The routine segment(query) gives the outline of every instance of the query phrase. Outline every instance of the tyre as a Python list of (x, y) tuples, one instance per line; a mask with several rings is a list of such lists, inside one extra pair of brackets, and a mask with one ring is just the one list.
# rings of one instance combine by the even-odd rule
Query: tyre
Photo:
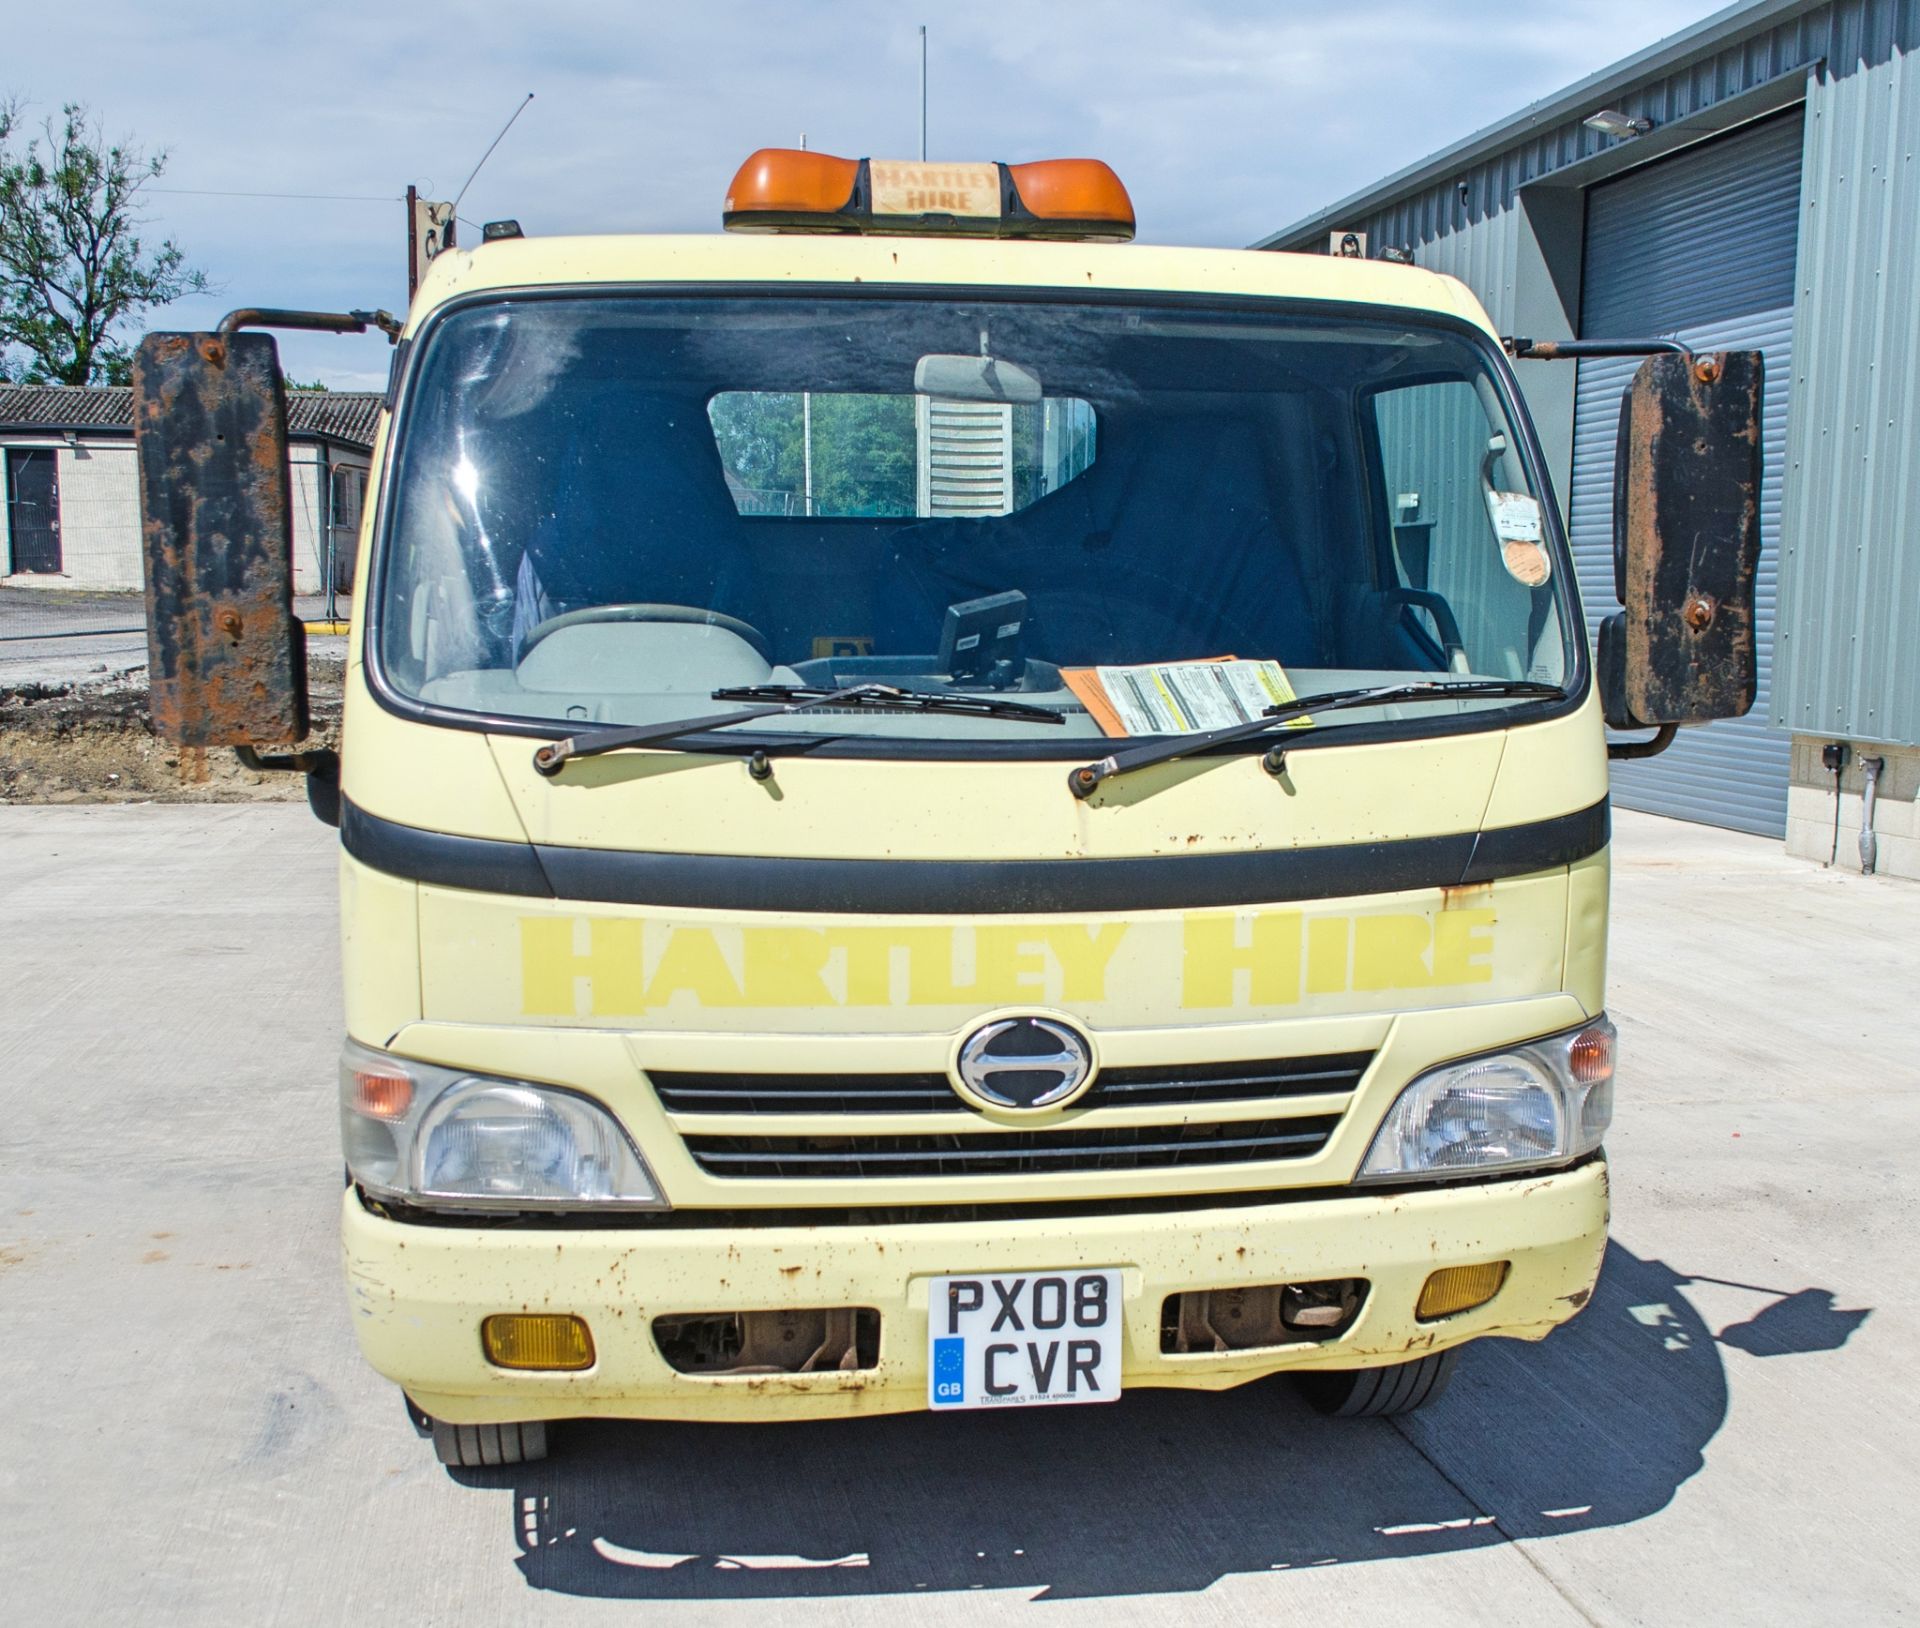
[(457, 1425), (431, 1418), (430, 1431), (436, 1456), (443, 1465), (458, 1468), (474, 1468), (512, 1465), (544, 1459), (548, 1453), (547, 1428), (545, 1421), (499, 1424)]
[(1294, 1376), (1309, 1402), (1319, 1413), (1342, 1418), (1382, 1417), (1410, 1413), (1435, 1401), (1446, 1391), (1462, 1349), (1457, 1347), (1410, 1362), (1346, 1371), (1310, 1371)]

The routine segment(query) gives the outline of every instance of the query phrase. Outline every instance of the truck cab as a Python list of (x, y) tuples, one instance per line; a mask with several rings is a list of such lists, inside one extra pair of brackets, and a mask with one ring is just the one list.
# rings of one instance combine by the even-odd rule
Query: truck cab
[[(1595, 662), (1556, 503), (1502, 342), (1459, 282), (1381, 261), (1130, 245), (1131, 205), (1103, 165), (926, 167), (771, 152), (743, 166), (716, 237), (497, 238), (439, 257), (400, 329), (361, 553), (338, 763), (300, 761), (339, 827), (346, 1036), (340, 1075), (347, 1300), (362, 1348), (449, 1464), (510, 1462), (546, 1451), (548, 1421), (604, 1417), (749, 1421), (1113, 1400), (1134, 1386), (1226, 1388), (1288, 1371), (1330, 1412), (1394, 1413), (1435, 1398), (1471, 1340), (1544, 1337), (1587, 1302), (1605, 1249), (1615, 1033), (1605, 1014), (1609, 723), (1674, 726), (1726, 709), (1724, 663), (1697, 648), (1679, 707), (1672, 640), (1723, 637), (1742, 611), (1738, 581), (1663, 578), (1659, 514), (1622, 521), (1622, 572), (1647, 585)], [(184, 686), (174, 729), (261, 755), (201, 700), (221, 651), (209, 592), (154, 668)], [(1669, 392), (1637, 418), (1647, 496), (1699, 491), (1660, 412), (1740, 372), (1661, 355)], [(1691, 532), (1701, 560), (1739, 554), (1739, 516)]]

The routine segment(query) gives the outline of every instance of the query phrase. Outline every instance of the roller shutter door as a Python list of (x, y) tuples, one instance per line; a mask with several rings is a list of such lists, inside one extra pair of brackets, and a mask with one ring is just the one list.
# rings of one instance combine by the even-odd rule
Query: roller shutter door
[[(1595, 186), (1588, 193), (1582, 304), (1583, 338), (1676, 337), (1696, 349), (1759, 348), (1766, 355), (1761, 522), (1763, 548), (1758, 585), (1759, 698), (1747, 717), (1681, 731), (1673, 747), (1657, 758), (1613, 765), (1612, 794), (1619, 805), (1779, 838), (1785, 831), (1791, 734), (1768, 727), (1791, 352), (1803, 118), (1797, 109)], [(1611, 527), (1613, 451), (1620, 397), (1636, 365), (1634, 359), (1581, 362), (1576, 404), (1570, 530), (1589, 631), (1619, 606), (1613, 594)]]
[(917, 480), (917, 513), (924, 516), (995, 516), (1013, 512), (1012, 406), (1005, 404), (940, 399), (916, 396)]

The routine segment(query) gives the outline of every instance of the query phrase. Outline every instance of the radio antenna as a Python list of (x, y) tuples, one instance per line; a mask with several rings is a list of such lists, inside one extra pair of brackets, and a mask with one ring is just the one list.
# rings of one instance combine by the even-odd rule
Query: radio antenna
[(479, 160), (456, 196), (453, 205), (453, 212), (457, 215), (460, 203), (477, 175), (526, 107), (534, 98), (534, 93), (530, 92), (516, 108)]

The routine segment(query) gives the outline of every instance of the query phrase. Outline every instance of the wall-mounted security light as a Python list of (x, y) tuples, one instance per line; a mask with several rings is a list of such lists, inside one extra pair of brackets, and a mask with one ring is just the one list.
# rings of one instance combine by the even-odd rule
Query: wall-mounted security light
[(1627, 139), (1647, 134), (1653, 130), (1655, 124), (1651, 119), (1627, 115), (1616, 110), (1606, 109), (1595, 113), (1582, 121), (1584, 127), (1615, 139)]

